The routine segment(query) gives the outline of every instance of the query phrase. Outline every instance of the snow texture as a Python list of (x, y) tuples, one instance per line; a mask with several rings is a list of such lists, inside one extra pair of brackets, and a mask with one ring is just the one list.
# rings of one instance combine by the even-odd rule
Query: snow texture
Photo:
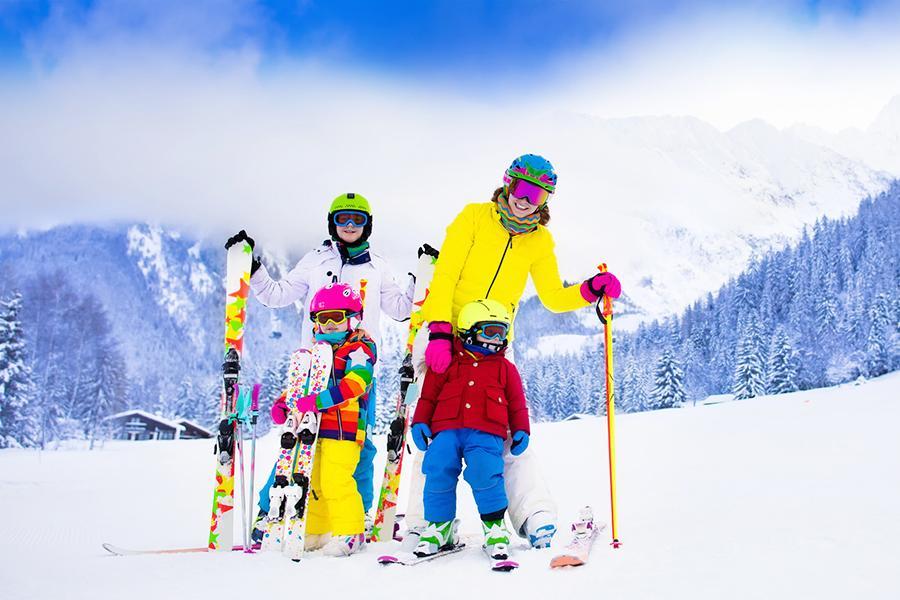
[[(462, 597), (546, 598), (577, 589), (579, 596), (638, 599), (849, 598), (888, 599), (900, 597), (896, 566), (900, 561), (900, 524), (895, 507), (900, 493), (900, 438), (895, 433), (900, 414), (900, 374), (894, 373), (865, 383), (715, 405), (622, 415), (617, 420), (618, 497), (620, 550), (609, 548), (609, 528), (598, 542), (587, 567), (559, 572), (548, 569), (551, 556), (569, 540), (560, 532), (551, 551), (525, 550), (521, 541), (513, 545), (513, 558), (523, 565), (514, 575), (493, 574), (477, 548), (416, 568), (378, 566), (375, 559), (392, 547), (381, 543), (345, 560), (313, 555), (296, 565), (280, 555), (206, 554), (110, 557), (99, 546), (105, 540), (131, 549), (203, 546), (207, 535), (213, 467), (212, 440), (108, 443), (99, 451), (65, 450), (50, 452), (16, 449), (0, 451), (0, 503), (8, 512), (1, 525), (0, 575), (4, 597), (19, 600), (52, 598), (93, 599), (205, 598), (217, 593), (232, 597), (273, 597), (302, 587), (304, 597), (333, 598), (338, 586), (366, 599), (399, 598), (411, 593), (434, 599)], [(592, 418), (535, 426), (532, 441), (564, 520), (574, 519), (583, 505), (592, 503), (597, 520), (609, 520), (605, 420)], [(469, 489), (461, 482), (459, 511), (463, 535), (477, 534), (479, 525)], [(276, 452), (276, 435), (268, 435), (258, 447), (260, 481)]]

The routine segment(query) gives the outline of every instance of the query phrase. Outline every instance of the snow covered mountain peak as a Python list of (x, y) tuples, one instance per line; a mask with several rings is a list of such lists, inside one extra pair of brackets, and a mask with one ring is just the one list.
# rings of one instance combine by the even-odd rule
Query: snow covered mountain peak
[(895, 138), (900, 137), (900, 94), (893, 97), (890, 101), (880, 112), (867, 131), (869, 133), (889, 136)]

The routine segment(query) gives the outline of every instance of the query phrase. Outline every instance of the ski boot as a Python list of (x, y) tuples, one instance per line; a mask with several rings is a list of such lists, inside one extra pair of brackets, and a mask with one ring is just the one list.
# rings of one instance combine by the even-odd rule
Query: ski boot
[(420, 537), (425, 527), (412, 527), (407, 530), (401, 542), (401, 552), (410, 553), (415, 551), (418, 545)]
[(527, 538), (533, 548), (549, 548), (553, 537), (557, 530), (554, 515), (548, 511), (538, 511), (529, 516), (525, 522), (521, 530), (522, 536)]
[(497, 519), (499, 520), (482, 521), (482, 527), (485, 537), (483, 548), (486, 554), (493, 560), (498, 561), (507, 560), (509, 557), (509, 532), (506, 527), (504, 519)]
[(323, 548), (323, 554), (327, 556), (337, 557), (348, 556), (360, 550), (365, 547), (365, 538), (363, 533), (358, 534), (334, 536), (331, 539)]
[(374, 520), (370, 513), (366, 512), (364, 515), (364, 533), (365, 539), (367, 543), (371, 540), (374, 524)]
[(327, 545), (332, 538), (330, 533), (323, 534), (306, 534), (304, 541), (304, 549), (307, 551), (312, 551), (321, 549)]
[(414, 554), (419, 557), (429, 556), (450, 548), (457, 544), (458, 537), (457, 533), (458, 521), (437, 522), (431, 522), (430, 520), (418, 538), (418, 543), (415, 548)]

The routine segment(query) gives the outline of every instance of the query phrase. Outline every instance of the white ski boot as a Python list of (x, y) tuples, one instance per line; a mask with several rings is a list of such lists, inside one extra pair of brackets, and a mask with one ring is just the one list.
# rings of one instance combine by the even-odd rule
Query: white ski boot
[(492, 560), (499, 561), (507, 560), (509, 557), (509, 532), (506, 527), (504, 519), (490, 521), (482, 521), (482, 526), (485, 537), (483, 548), (485, 552)]
[(553, 514), (548, 511), (538, 511), (528, 517), (522, 528), (523, 537), (527, 538), (533, 548), (549, 548), (553, 537), (557, 531), (556, 522)]
[(331, 539), (331, 533), (326, 533), (324, 534), (306, 534), (304, 542), (304, 547), (306, 551), (312, 551), (321, 549), (326, 546)]
[(370, 513), (366, 512), (364, 516), (364, 531), (365, 539), (367, 543), (371, 540), (374, 524), (374, 520)]
[(329, 542), (323, 547), (323, 554), (327, 556), (339, 557), (352, 555), (365, 547), (365, 539), (363, 533), (349, 535), (333, 536)]
[(425, 528), (420, 534), (418, 543), (414, 550), (414, 554), (419, 557), (429, 556), (452, 547), (457, 543), (458, 537), (457, 533), (458, 521), (437, 522), (429, 522)]
[(411, 553), (415, 551), (418, 545), (420, 537), (425, 527), (414, 527), (407, 530), (402, 540), (400, 550), (405, 553)]

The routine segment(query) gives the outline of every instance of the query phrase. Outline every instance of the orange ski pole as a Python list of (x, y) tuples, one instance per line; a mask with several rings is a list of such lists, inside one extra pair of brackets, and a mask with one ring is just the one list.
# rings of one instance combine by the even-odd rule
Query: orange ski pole
[[(608, 295), (604, 294), (597, 300), (596, 309), (597, 315), (604, 327), (606, 409), (608, 433), (608, 450), (610, 487), (612, 548), (619, 548), (621, 544), (617, 534), (617, 506), (615, 456), (615, 405), (612, 337), (612, 321), (613, 317), (612, 300)], [(603, 263), (597, 267), (600, 273), (607, 272), (607, 265)]]

